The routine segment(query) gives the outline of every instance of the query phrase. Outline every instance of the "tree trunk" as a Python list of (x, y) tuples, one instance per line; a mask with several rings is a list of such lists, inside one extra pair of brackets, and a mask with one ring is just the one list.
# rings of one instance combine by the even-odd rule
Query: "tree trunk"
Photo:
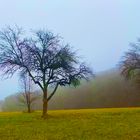
[(48, 105), (47, 94), (47, 90), (42, 94), (44, 94), (43, 97), (43, 110), (42, 117), (45, 118), (47, 117)]
[(28, 109), (28, 113), (31, 113), (31, 101), (30, 96), (30, 92), (28, 92), (27, 95), (27, 103)]
[(29, 103), (28, 108), (28, 113), (31, 113), (31, 108)]

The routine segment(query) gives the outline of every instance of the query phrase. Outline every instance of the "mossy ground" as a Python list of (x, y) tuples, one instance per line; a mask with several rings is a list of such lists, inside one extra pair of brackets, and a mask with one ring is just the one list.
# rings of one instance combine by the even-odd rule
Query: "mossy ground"
[(140, 140), (140, 108), (120, 108), (116, 109), (112, 108), (113, 109), (92, 109), (76, 110), (48, 111), (49, 117), (45, 120), (41, 118), (41, 112), (35, 112), (30, 114), (26, 113), (15, 112), (11, 113), (0, 113), (0, 140)]

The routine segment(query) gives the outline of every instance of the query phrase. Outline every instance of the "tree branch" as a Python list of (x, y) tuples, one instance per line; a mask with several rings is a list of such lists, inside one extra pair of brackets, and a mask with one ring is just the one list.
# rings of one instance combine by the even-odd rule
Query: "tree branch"
[(56, 91), (59, 85), (59, 84), (58, 82), (53, 91), (47, 99), (48, 101), (52, 98)]

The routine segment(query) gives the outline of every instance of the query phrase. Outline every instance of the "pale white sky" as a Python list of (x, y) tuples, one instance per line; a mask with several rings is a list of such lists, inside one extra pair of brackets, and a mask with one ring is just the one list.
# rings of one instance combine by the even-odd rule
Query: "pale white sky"
[[(135, 42), (138, 37), (140, 37), (140, 0), (66, 0), (21, 0), (23, 1), (15, 0), (0, 0), (0, 28), (2, 28), (6, 25), (14, 25), (16, 24), (25, 28), (26, 30), (42, 28), (46, 28), (50, 30), (55, 33), (59, 33), (63, 37), (65, 41), (69, 43), (77, 50), (79, 50), (79, 54), (85, 57), (85, 60), (96, 72), (106, 70), (115, 67), (119, 61), (121, 56), (123, 55), (124, 51), (128, 50), (130, 42)], [(18, 80), (17, 75), (11, 79), (4, 81), (2, 80), (0, 83), (0, 99), (2, 99), (8, 95), (14, 93), (18, 91)]]

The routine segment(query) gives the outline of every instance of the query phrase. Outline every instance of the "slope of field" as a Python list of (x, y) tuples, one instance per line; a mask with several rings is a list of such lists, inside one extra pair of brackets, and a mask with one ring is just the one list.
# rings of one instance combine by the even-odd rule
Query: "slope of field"
[(56, 140), (140, 140), (140, 108), (129, 108), (115, 109), (111, 109), (95, 109), (73, 110), (51, 111), (49, 111), (49, 116), (47, 120), (41, 119), (41, 112), (35, 112), (30, 114), (17, 112), (11, 113), (0, 113), (0, 140)]

